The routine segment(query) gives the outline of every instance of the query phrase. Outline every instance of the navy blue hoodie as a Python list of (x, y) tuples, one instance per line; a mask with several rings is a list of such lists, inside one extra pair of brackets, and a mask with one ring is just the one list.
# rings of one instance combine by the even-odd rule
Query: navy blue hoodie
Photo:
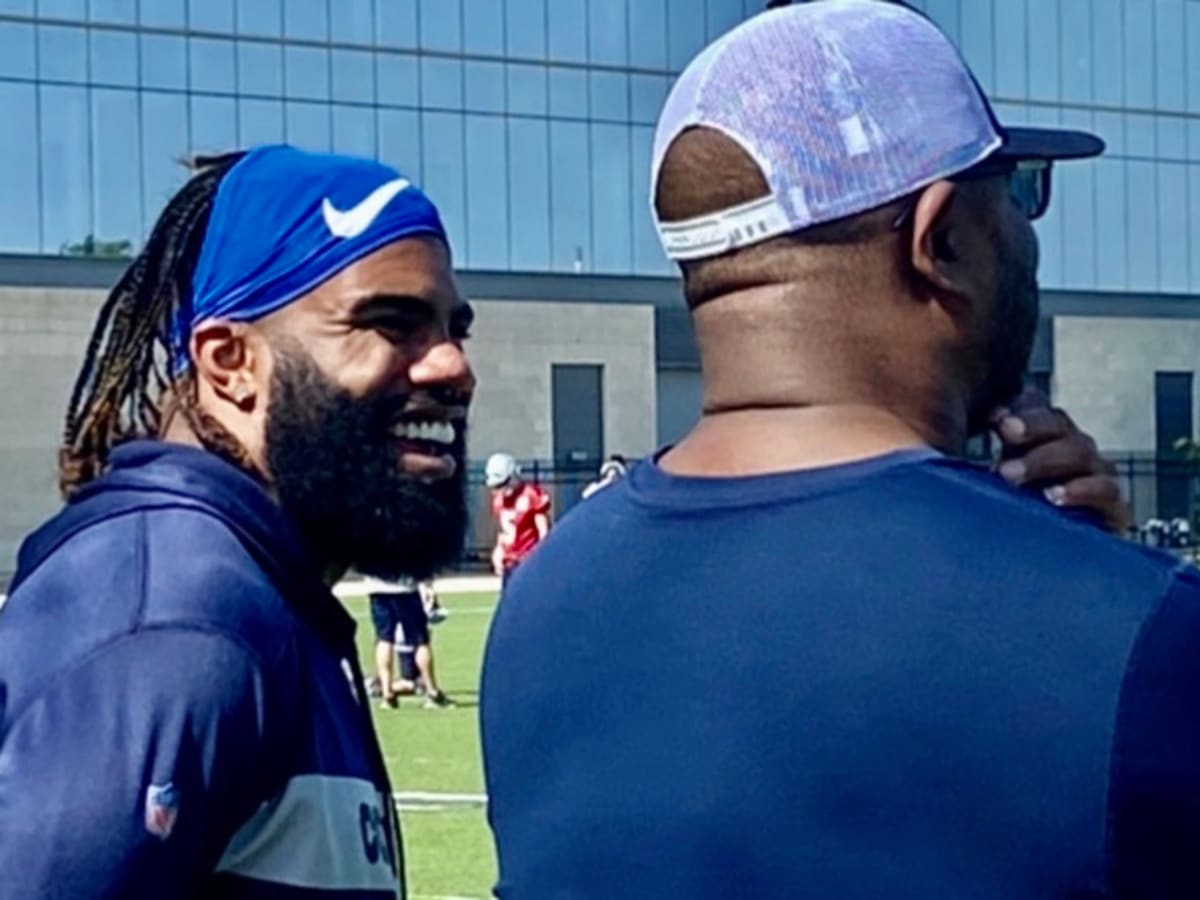
[(159, 442), (134, 442), (116, 449), (108, 474), (82, 489), (64, 510), (24, 542), (9, 599), (0, 614), (0, 898), (87, 897), (372, 898), (396, 896), (402, 866), (388, 780), (373, 729), (356, 659), (353, 621), (328, 590), (282, 512), (257, 482), (210, 452)]

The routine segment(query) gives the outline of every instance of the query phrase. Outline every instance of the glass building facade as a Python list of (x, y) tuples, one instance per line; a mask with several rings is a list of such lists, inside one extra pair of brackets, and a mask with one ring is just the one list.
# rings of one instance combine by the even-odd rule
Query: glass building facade
[(1093, 130), (1106, 140), (1109, 152), (1099, 161), (1060, 165), (1055, 172), (1055, 198), (1048, 215), (1038, 226), (1042, 249), (1041, 281), (1046, 288), (1065, 290), (1200, 295), (1200, 0), (911, 0), (935, 19), (956, 41), (996, 105), (1001, 120), (1014, 124), (1049, 125)]
[[(0, 105), (8, 135), (0, 147), (0, 253), (119, 253), (141, 241), (165, 200), (183, 181), (182, 157), (272, 141), (379, 157), (422, 183), (445, 212), (460, 269), (668, 276), (646, 209), (653, 122), (674, 75), (709, 40), (761, 9), (765, 0), (0, 0)], [(1051, 213), (1041, 224), (1044, 286), (1058, 290), (1200, 294), (1200, 0), (910, 0), (937, 20), (958, 43), (1007, 122), (1069, 126), (1097, 130), (1110, 143), (1101, 161), (1059, 167)]]
[(274, 141), (381, 158), (423, 185), (444, 211), (460, 269), (659, 275), (670, 274), (645, 211), (653, 124), (674, 75), (705, 43), (762, 7), (762, 0), (0, 0), (0, 107), (9, 134), (0, 147), (0, 253), (118, 254), (142, 241), (164, 202), (183, 181), (182, 157)]

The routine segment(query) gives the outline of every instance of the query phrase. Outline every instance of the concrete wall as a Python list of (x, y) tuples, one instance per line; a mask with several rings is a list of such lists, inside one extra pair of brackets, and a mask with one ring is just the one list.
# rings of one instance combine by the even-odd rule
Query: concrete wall
[[(1079, 424), (1091, 433), (1105, 451), (1124, 453), (1155, 450), (1155, 372), (1200, 370), (1200, 320), (1152, 319), (1061, 316), (1054, 319), (1054, 372), (1052, 385), (1055, 402), (1070, 412)], [(1194, 421), (1200, 423), (1200, 409), (1194, 410)]]
[[(654, 448), (656, 437), (655, 355), (653, 309), (650, 305), (487, 301), (477, 302), (478, 318), (469, 350), (480, 384), (472, 420), (471, 457), (478, 460), (497, 449), (507, 449), (520, 457), (545, 459), (552, 456), (551, 371), (552, 363), (587, 363), (604, 365), (605, 451), (641, 455)], [(55, 459), (67, 398), (105, 290), (0, 288), (0, 456), (0, 576), (11, 571), (20, 540), (58, 507)]]
[(476, 302), (477, 317), (468, 351), (479, 382), (471, 423), (470, 451), (473, 459), (482, 459), (494, 451), (505, 450), (521, 458), (550, 459), (553, 455), (551, 367), (555, 363), (597, 364), (604, 366), (603, 383), (605, 453), (641, 455), (655, 447), (656, 434), (655, 350), (653, 309), (650, 305), (492, 301), (484, 299)]
[(11, 570), (17, 547), (26, 533), (58, 507), (56, 456), (68, 395), (79, 367), (96, 312), (106, 295), (105, 291), (19, 288), (0, 288), (0, 418), (0, 563), (0, 574)]

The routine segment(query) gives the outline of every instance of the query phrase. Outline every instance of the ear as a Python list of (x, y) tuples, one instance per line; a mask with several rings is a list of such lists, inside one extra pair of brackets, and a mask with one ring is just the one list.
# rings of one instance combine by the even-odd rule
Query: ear
[(245, 413), (252, 411), (258, 403), (264, 356), (250, 332), (248, 327), (242, 324), (217, 320), (203, 321), (193, 329), (189, 346), (198, 382), (208, 385), (220, 399), (232, 404)]
[(962, 264), (963, 248), (958, 246), (961, 240), (958, 218), (954, 213), (955, 202), (958, 197), (958, 188), (950, 181), (935, 182), (921, 193), (913, 213), (912, 245), (910, 250), (912, 266), (922, 278), (943, 292), (960, 295), (969, 293), (970, 288), (965, 279), (967, 272)]

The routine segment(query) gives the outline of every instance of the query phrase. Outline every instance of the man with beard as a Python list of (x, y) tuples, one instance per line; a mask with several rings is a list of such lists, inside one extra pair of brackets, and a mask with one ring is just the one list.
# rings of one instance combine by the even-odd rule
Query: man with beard
[(1191, 568), (1055, 511), (1057, 474), (1035, 476), (1031, 492), (959, 460), (966, 441), (1019, 392), (1037, 317), (1036, 240), (1029, 222), (1047, 209), (1051, 160), (1097, 155), (1103, 143), (1084, 133), (1002, 129), (952, 44), (922, 15), (876, 0), (833, 0), (765, 12), (707, 48), (683, 73), (662, 113), (655, 142), (654, 209), (666, 250), (680, 263), (703, 363), (704, 416), (688, 436), (570, 514), (512, 580), (489, 635), (480, 719), (503, 898), (1000, 898), (1200, 897), (1200, 725), (1200, 576)]
[(472, 315), (454, 285), (445, 230), (431, 201), (397, 172), (378, 163), (272, 146), (208, 161), (168, 204), (146, 244), (103, 306), (69, 405), (59, 466), (66, 508), (26, 541), (0, 630), (0, 897), (394, 897), (403, 884), (400, 836), (383, 759), (374, 735), (353, 641), (354, 624), (328, 588), (349, 567), (383, 578), (426, 577), (458, 557), (464, 532), (463, 465), (465, 415), (475, 383), (462, 347)]

